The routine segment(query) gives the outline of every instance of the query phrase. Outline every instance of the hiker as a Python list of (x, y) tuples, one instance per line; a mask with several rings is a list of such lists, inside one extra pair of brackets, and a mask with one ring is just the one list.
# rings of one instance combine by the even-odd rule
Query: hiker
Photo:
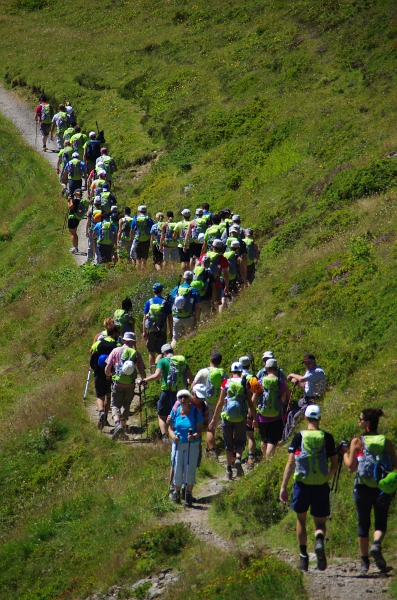
[(93, 230), (96, 223), (95, 216), (97, 216), (97, 222), (99, 222), (99, 216), (102, 216), (102, 205), (101, 196), (96, 196), (93, 203), (89, 208), (87, 213), (86, 226), (87, 248), (87, 262), (88, 264), (92, 262), (96, 253), (96, 242), (93, 237)]
[(71, 160), (65, 165), (64, 170), (68, 175), (68, 189), (70, 194), (72, 194), (78, 189), (82, 189), (82, 183), (83, 175), (85, 178), (86, 168), (85, 163), (80, 160), (78, 152), (73, 152)]
[(258, 427), (261, 439), (261, 450), (264, 459), (269, 459), (274, 455), (277, 445), (282, 438), (284, 423), (284, 411), (288, 400), (287, 399), (288, 386), (279, 376), (279, 370), (277, 362), (273, 357), (266, 360), (265, 367), (266, 371), (260, 379), (254, 378), (249, 382), (251, 390), (253, 393), (253, 402), (256, 406), (257, 414)]
[(143, 313), (143, 337), (146, 342), (146, 346), (149, 353), (149, 364), (150, 368), (154, 367), (156, 363), (156, 354), (161, 354), (161, 349), (167, 341), (167, 326), (171, 337), (173, 327), (172, 312), (170, 304), (162, 295), (164, 285), (158, 282), (153, 284), (153, 288), (154, 296), (145, 302)]
[(107, 377), (112, 379), (111, 398), (111, 411), (115, 426), (112, 436), (112, 440), (123, 439), (127, 439), (125, 428), (129, 416), (130, 406), (135, 394), (135, 383), (138, 371), (143, 380), (146, 375), (146, 369), (140, 353), (136, 349), (136, 338), (134, 332), (126, 332), (122, 338), (123, 346), (115, 348), (110, 354), (106, 361), (105, 373)]
[[(397, 471), (397, 457), (392, 442), (383, 435), (377, 432), (380, 417), (384, 416), (381, 408), (369, 408), (361, 411), (358, 423), (363, 435), (352, 439), (349, 453), (343, 448), (343, 459), (349, 473), (356, 473), (353, 496), (358, 518), (358, 541), (361, 558), (359, 572), (363, 574), (368, 572), (370, 565), (369, 555), (373, 558), (378, 569), (383, 573), (388, 571), (381, 547), (387, 528), (388, 512), (397, 488), (396, 482), (391, 489), (383, 488), (387, 472)], [(373, 508), (375, 524), (374, 523), (373, 543), (369, 549), (369, 530), (371, 522), (371, 512)]]
[(116, 309), (113, 317), (116, 325), (120, 327), (121, 331), (121, 335), (127, 332), (135, 332), (135, 320), (132, 314), (132, 300), (128, 297), (121, 301), (121, 309)]
[(204, 216), (207, 220), (208, 224), (209, 227), (212, 223), (213, 213), (210, 212), (210, 207), (209, 203), (204, 203), (206, 202), (202, 203), (201, 207), (203, 211), (203, 218)]
[[(256, 444), (254, 435), (253, 416), (250, 410), (248, 410), (246, 416), (246, 432), (248, 444), (248, 453), (247, 464), (248, 468), (253, 468), (255, 463), (256, 449)], [(248, 356), (243, 356), (238, 359), (238, 361), (242, 367), (242, 376), (245, 377), (248, 387), (252, 391), (250, 384), (251, 380), (255, 379), (254, 374), (250, 369), (251, 365), (251, 358)]]
[(237, 476), (242, 476), (244, 474), (241, 462), (241, 456), (245, 446), (246, 440), (246, 423), (247, 403), (253, 418), (253, 427), (257, 429), (256, 414), (255, 407), (252, 402), (252, 395), (247, 385), (246, 379), (242, 374), (243, 367), (238, 362), (234, 362), (231, 366), (231, 378), (224, 380), (221, 386), (220, 396), (212, 418), (208, 426), (209, 432), (214, 431), (219, 416), (222, 416), (222, 429), (227, 462), (227, 477), (230, 482), (233, 477), (232, 471), (233, 457), (233, 450), (235, 450), (235, 457), (234, 466), (237, 472)]
[[(189, 269), (190, 257), (189, 240), (185, 240), (186, 236), (189, 226), (191, 213), (190, 209), (185, 208), (181, 212), (182, 217), (183, 215), (183, 220), (178, 222), (175, 227), (174, 234), (173, 233), (174, 239), (178, 239), (178, 245), (179, 259), (181, 266), (182, 272)], [(186, 241), (186, 251), (184, 250), (185, 246)]]
[(179, 261), (178, 241), (174, 237), (174, 233), (176, 229), (177, 224), (173, 222), (174, 215), (173, 211), (167, 211), (166, 214), (167, 221), (162, 225), (159, 245), (159, 249), (163, 256), (164, 265), (166, 266), (170, 263), (175, 263)]
[(240, 278), (244, 287), (248, 286), (247, 285), (247, 250), (246, 245), (242, 238), (242, 230), (239, 225), (234, 223), (229, 229), (229, 236), (227, 236), (227, 231), (224, 232), (221, 239), (226, 246), (226, 251), (229, 251), (231, 246), (232, 242), (239, 241), (239, 253), (237, 259), (238, 270)]
[(97, 174), (97, 178), (93, 179), (91, 183), (90, 181), (91, 177), (91, 173), (87, 183), (88, 187), (88, 197), (91, 198), (96, 195), (100, 194), (103, 188), (106, 183), (106, 170), (100, 169)]
[(222, 312), (223, 308), (222, 303), (222, 294), (229, 296), (229, 275), (228, 270), (229, 264), (227, 259), (223, 255), (223, 242), (219, 239), (215, 239), (212, 244), (212, 249), (206, 252), (206, 256), (210, 258), (210, 268), (215, 278), (215, 295), (213, 298), (213, 304), (212, 311), (215, 315), (217, 311)]
[(192, 271), (185, 271), (183, 275), (183, 283), (174, 287), (170, 294), (170, 301), (172, 305), (173, 325), (172, 346), (174, 347), (179, 339), (194, 329), (200, 323), (200, 308), (201, 298), (199, 293), (196, 288), (191, 286), (194, 275)]
[(100, 149), (100, 155), (97, 159), (95, 165), (95, 169), (98, 173), (99, 170), (105, 170), (106, 174), (106, 180), (109, 184), (110, 188), (113, 180), (113, 175), (118, 169), (114, 158), (107, 154), (107, 149), (108, 148), (104, 147)]
[(153, 220), (147, 216), (147, 208), (144, 204), (138, 207), (137, 214), (133, 219), (131, 223), (130, 238), (131, 243), (134, 242), (134, 248), (136, 255), (136, 263), (138, 267), (145, 268), (149, 253), (150, 245), (150, 232), (154, 224)]
[(244, 240), (247, 252), (247, 271), (246, 276), (248, 285), (252, 284), (255, 277), (256, 263), (260, 257), (260, 253), (259, 248), (257, 244), (254, 240), (254, 230), (251, 228), (247, 228), (245, 231), (245, 235)]
[(85, 149), (84, 151), (85, 146), (88, 141), (87, 136), (81, 132), (81, 128), (78, 124), (74, 128), (74, 133), (70, 139), (70, 143), (72, 146), (74, 151), (79, 153), (79, 155), (84, 155)]
[[(100, 190), (97, 189), (95, 193), (100, 194), (103, 206), (103, 209), (106, 213), (111, 211), (116, 212), (118, 211), (117, 205), (117, 201), (115, 195), (110, 190), (109, 184), (106, 180), (101, 186)], [(114, 224), (118, 227), (118, 223), (119, 219), (117, 215), (117, 223)]]
[(297, 385), (304, 390), (304, 397), (300, 399), (295, 403), (291, 407), (287, 417), (283, 434), (283, 440), (287, 439), (294, 427), (297, 419), (302, 415), (307, 405), (320, 400), (324, 394), (326, 385), (325, 378), (325, 373), (323, 369), (316, 364), (316, 360), (314, 355), (310, 353), (304, 356), (302, 362), (305, 366), (306, 370), (303, 376), (298, 374), (292, 373), (287, 376), (287, 380)]
[[(208, 407), (208, 421), (210, 422), (213, 418), (217, 402), (218, 402), (222, 384), (228, 377), (226, 372), (221, 368), (222, 354), (217, 351), (213, 351), (210, 356), (210, 366), (199, 370), (195, 376), (192, 385), (193, 388), (198, 385), (205, 385), (206, 393), (205, 399)], [(211, 459), (218, 460), (215, 442), (215, 430), (218, 424), (215, 422), (213, 430), (207, 429), (206, 436), (206, 457)]]
[(66, 109), (64, 104), (60, 104), (58, 107), (58, 112), (53, 115), (50, 132), (50, 140), (53, 141), (53, 134), (56, 128), (56, 134), (58, 150), (59, 152), (64, 146), (64, 142), (63, 135), (68, 126)]
[(152, 244), (153, 263), (156, 270), (159, 271), (161, 270), (163, 262), (163, 254), (159, 249), (161, 234), (162, 227), (164, 218), (164, 214), (161, 212), (156, 213), (156, 222), (152, 227), (150, 233), (150, 240)]
[(157, 404), (158, 422), (163, 442), (168, 442), (168, 435), (167, 418), (176, 400), (176, 396), (178, 391), (187, 387), (188, 383), (193, 382), (193, 376), (184, 356), (180, 355), (174, 355), (173, 347), (167, 343), (162, 346), (161, 350), (162, 358), (158, 360), (155, 372), (147, 378), (140, 381), (143, 385), (161, 378), (161, 390), (160, 397)]
[(188, 390), (184, 389), (178, 392), (177, 397), (180, 405), (175, 412), (171, 411), (170, 434), (173, 441), (172, 448), (172, 463), (174, 474), (174, 489), (172, 501), (179, 505), (181, 501), (181, 488), (183, 483), (186, 482), (186, 497), (184, 505), (187, 507), (192, 507), (192, 492), (196, 474), (197, 464), (203, 426), (203, 417), (200, 410), (191, 404), (192, 396)]
[(223, 255), (228, 261), (229, 289), (229, 293), (233, 296), (238, 294), (241, 283), (239, 268), (239, 258), (241, 257), (240, 250), (240, 242), (237, 240), (231, 240), (230, 248), (225, 251)]
[[(330, 513), (330, 491), (328, 482), (336, 471), (338, 464), (333, 436), (325, 431), (320, 430), (321, 409), (318, 405), (312, 404), (305, 409), (306, 429), (295, 435), (288, 449), (289, 457), (285, 469), (279, 496), (280, 500), (286, 505), (288, 498), (287, 485), (294, 471), (293, 497), (290, 506), (297, 514), (297, 536), (299, 545), (300, 559), (297, 568), (303, 571), (308, 571), (309, 559), (307, 552), (307, 535), (306, 526), (307, 512), (310, 506), (315, 526), (315, 542), (314, 549), (317, 559), (317, 569), (321, 571), (326, 570), (327, 562), (324, 550), (324, 541), (326, 530), (326, 521)], [(328, 471), (328, 460), (332, 462)]]
[(215, 277), (210, 268), (210, 258), (206, 255), (202, 255), (199, 259), (193, 271), (193, 280), (191, 285), (197, 289), (201, 298), (200, 309), (201, 307), (201, 318), (203, 322), (211, 316), (213, 303), (216, 302), (216, 295), (217, 295), (215, 283)]
[(46, 147), (47, 140), (50, 133), (51, 125), (54, 114), (53, 107), (47, 102), (47, 98), (44, 93), (40, 98), (40, 102), (36, 108), (35, 112), (36, 130), (37, 135), (37, 123), (39, 123), (42, 137), (42, 150), (45, 152), (47, 148)]
[(91, 131), (88, 136), (89, 140), (85, 142), (84, 146), (84, 150), (83, 159), (87, 167), (87, 172), (89, 173), (95, 169), (96, 160), (100, 155), (100, 142), (96, 138), (96, 133), (93, 131)]
[(91, 349), (90, 366), (94, 373), (94, 383), (97, 400), (97, 405), (99, 414), (98, 425), (98, 430), (103, 430), (104, 426), (110, 426), (107, 419), (110, 405), (111, 389), (111, 380), (105, 375), (106, 360), (114, 348), (121, 346), (118, 340), (120, 333), (120, 327), (115, 324), (113, 320), (109, 320), (106, 330), (106, 335), (101, 337), (93, 343)]
[(64, 147), (58, 154), (57, 169), (57, 174), (59, 175), (59, 179), (63, 189), (61, 193), (62, 195), (67, 192), (68, 174), (65, 168), (66, 164), (72, 159), (73, 149), (70, 145), (68, 140), (64, 140)]
[(212, 216), (212, 225), (209, 226), (204, 235), (204, 242), (202, 248), (202, 252), (205, 253), (209, 247), (211, 250), (214, 239), (220, 239), (222, 234), (221, 221), (221, 214), (216, 214)]
[(190, 251), (190, 268), (193, 269), (196, 261), (201, 256), (204, 240), (205, 233), (209, 225), (209, 218), (204, 216), (202, 208), (197, 208), (194, 219), (190, 221), (186, 234), (183, 250), (186, 253), (189, 247)]
[(99, 217), (99, 222), (96, 223), (93, 230), (93, 238), (96, 243), (98, 262), (98, 264), (107, 264), (108, 269), (112, 260), (113, 251), (113, 247), (116, 242), (117, 230), (116, 226), (102, 214), (97, 217)]
[[(266, 363), (268, 359), (276, 359), (273, 352), (269, 350), (270, 351), (265, 351), (262, 356), (263, 366), (258, 372), (256, 376), (258, 380), (267, 374)], [(282, 368), (278, 366), (277, 377), (282, 380), (286, 383), (287, 381), (287, 377)]]
[(75, 127), (77, 123), (76, 116), (73, 108), (69, 101), (65, 101), (65, 108), (67, 115), (67, 119), (68, 125), (72, 126), (70, 127)]
[(68, 201), (68, 209), (69, 213), (68, 218), (68, 230), (71, 238), (72, 246), (69, 251), (74, 254), (78, 253), (78, 240), (77, 229), (80, 222), (88, 211), (89, 204), (87, 199), (83, 198), (81, 189), (76, 189), (73, 194), (69, 194)]
[(124, 209), (124, 215), (120, 219), (118, 224), (117, 245), (117, 249), (118, 261), (121, 262), (125, 259), (127, 260), (127, 263), (131, 263), (130, 253), (131, 251), (132, 242), (130, 238), (131, 225), (133, 220), (131, 216), (131, 209), (127, 205)]

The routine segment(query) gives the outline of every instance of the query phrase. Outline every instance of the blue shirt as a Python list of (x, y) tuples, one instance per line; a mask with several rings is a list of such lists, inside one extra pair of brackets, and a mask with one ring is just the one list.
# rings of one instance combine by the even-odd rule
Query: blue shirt
[[(138, 215), (136, 215), (133, 219), (131, 223), (131, 227), (132, 229), (136, 229), (137, 227), (137, 219)], [(154, 224), (154, 221), (149, 217), (147, 217), (147, 224), (150, 229), (151, 230)], [(145, 215), (141, 215), (139, 216), (143, 216)], [(151, 234), (151, 231), (150, 232)]]
[[(188, 435), (190, 427), (193, 431), (193, 434), (197, 432), (196, 424), (203, 423), (203, 417), (201, 411), (197, 408), (190, 404), (190, 411), (188, 415), (184, 415), (180, 414), (181, 406), (178, 407), (175, 414), (172, 410), (170, 414), (174, 429), (174, 433), (179, 437), (181, 443), (188, 443)], [(200, 435), (195, 440), (189, 443), (200, 443)]]
[[(170, 302), (172, 305), (175, 299), (178, 294), (178, 288), (181, 287), (191, 287), (189, 283), (184, 282), (179, 286), (175, 286), (171, 292), (170, 297)], [(193, 307), (194, 307), (196, 303), (200, 303), (201, 301), (201, 297), (199, 292), (195, 287), (191, 288), (191, 296), (193, 300)]]
[[(153, 304), (161, 304), (164, 302), (164, 298), (160, 296), (156, 296), (152, 298), (151, 299)], [(164, 308), (165, 315), (168, 315), (172, 313), (170, 302), (166, 301)], [(149, 313), (150, 307), (150, 300), (146, 300), (144, 307), (143, 314), (146, 315)]]
[(325, 373), (323, 369), (316, 365), (315, 368), (306, 371), (304, 375), (304, 379), (308, 379), (305, 383), (305, 389), (304, 387), (305, 396), (320, 396), (324, 395), (325, 391), (326, 384), (325, 379)]
[[(96, 232), (98, 240), (99, 240), (99, 238), (101, 230), (101, 222), (98, 222), (93, 229), (94, 232)], [(113, 224), (111, 224), (111, 230), (113, 233), (117, 233), (117, 229), (115, 225)]]

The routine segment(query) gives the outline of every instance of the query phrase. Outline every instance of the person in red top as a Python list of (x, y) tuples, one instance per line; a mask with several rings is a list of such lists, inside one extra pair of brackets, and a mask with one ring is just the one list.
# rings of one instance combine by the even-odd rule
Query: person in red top
[(52, 120), (54, 113), (53, 108), (47, 101), (47, 97), (43, 94), (40, 98), (40, 104), (36, 107), (35, 114), (35, 121), (40, 124), (40, 128), (42, 136), (43, 150), (45, 153), (47, 139), (50, 133), (51, 126)]
[[(228, 268), (229, 264), (227, 259), (223, 255), (223, 242), (219, 239), (215, 239), (213, 242), (211, 251), (207, 251), (206, 256), (209, 256), (211, 263), (211, 270), (215, 277), (215, 299), (213, 296), (213, 304), (212, 311), (215, 315), (218, 309), (221, 313), (223, 309), (222, 298), (222, 289), (224, 289), (224, 294), (229, 295), (229, 277)], [(214, 253), (218, 253), (218, 259), (214, 258)], [(217, 269), (214, 269), (214, 262), (217, 267)], [(200, 256), (200, 261), (201, 261), (204, 255)]]

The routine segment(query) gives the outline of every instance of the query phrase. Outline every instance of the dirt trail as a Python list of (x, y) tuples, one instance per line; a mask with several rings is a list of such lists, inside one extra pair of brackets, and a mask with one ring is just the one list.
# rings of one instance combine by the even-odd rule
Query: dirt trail
[[(15, 125), (24, 139), (31, 147), (37, 151), (56, 169), (58, 157), (57, 145), (55, 141), (51, 142), (48, 137), (47, 148), (47, 152), (42, 152), (42, 143), (40, 129), (36, 124), (34, 120), (34, 110), (15, 93), (0, 86), (0, 112)], [(74, 256), (77, 266), (86, 263), (87, 249), (87, 240), (85, 234), (86, 222), (84, 218), (80, 224), (78, 229), (79, 245), (79, 253)], [(62, 199), (66, 212), (66, 201)], [(63, 224), (60, 223), (60, 230)]]

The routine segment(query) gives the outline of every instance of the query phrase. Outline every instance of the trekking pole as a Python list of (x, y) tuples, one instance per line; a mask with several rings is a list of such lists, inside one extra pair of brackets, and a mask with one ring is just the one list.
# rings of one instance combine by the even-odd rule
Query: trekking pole
[(296, 388), (297, 384), (295, 383), (294, 383), (292, 389), (290, 397), (288, 402), (286, 411), (284, 417), (284, 425), (286, 424), (288, 415), (290, 411), (293, 398)]
[(35, 149), (37, 149), (37, 121), (36, 119), (36, 123), (35, 138)]
[(88, 388), (90, 380), (91, 374), (91, 369), (89, 369), (86, 381), (85, 389), (83, 399), (85, 400), (87, 396)]
[(141, 384), (139, 384), (139, 392), (138, 390), (139, 400), (140, 420), (141, 434), (142, 436), (143, 430), (143, 424), (142, 405), (142, 393)]
[[(189, 466), (190, 454), (190, 445), (191, 443), (189, 439), (188, 441), (188, 452), (187, 467)], [(189, 428), (188, 433), (188, 435), (192, 435), (193, 431), (193, 429), (191, 428)]]

